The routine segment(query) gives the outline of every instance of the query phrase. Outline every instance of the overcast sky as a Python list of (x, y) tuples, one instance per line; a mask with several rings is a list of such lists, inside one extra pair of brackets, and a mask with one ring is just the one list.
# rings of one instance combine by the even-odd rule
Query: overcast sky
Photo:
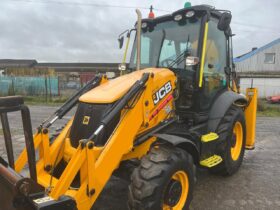
[[(151, 5), (158, 9), (169, 11), (174, 11), (182, 8), (186, 1), (182, 0), (116, 0), (112, 1), (82, 0), (0, 0), (0, 59), (6, 58), (17, 59), (36, 59), (41, 62), (120, 62), (123, 51), (118, 49), (117, 36), (124, 30), (133, 26), (136, 20), (135, 8), (128, 8), (124, 9), (113, 7), (110, 8), (94, 6), (91, 4), (114, 5), (118, 5), (128, 7), (148, 7)], [(233, 15), (232, 30), (236, 35), (234, 38), (234, 54), (239, 55), (244, 53), (250, 51), (252, 47), (260, 47), (280, 37), (280, 14), (279, 10), (280, 6), (280, 0), (207, 0), (203, 1), (199, 0), (193, 0), (191, 5), (204, 4), (209, 4), (221, 9), (228, 9), (232, 11)], [(156, 16), (168, 13), (163, 11), (155, 11)], [(147, 16), (149, 10), (141, 9), (143, 16)], [(84, 4), (66, 4), (62, 2), (78, 2)]]

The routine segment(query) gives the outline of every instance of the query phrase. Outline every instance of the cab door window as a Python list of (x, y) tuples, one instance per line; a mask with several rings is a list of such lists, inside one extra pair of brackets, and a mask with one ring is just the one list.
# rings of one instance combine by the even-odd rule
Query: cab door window
[(206, 48), (205, 60), (203, 80), (203, 97), (204, 97), (201, 101), (201, 105), (203, 109), (209, 108), (214, 98), (219, 91), (223, 90), (226, 86), (226, 79), (225, 68), (227, 64), (227, 56), (226, 37), (223, 31), (221, 31), (217, 28), (217, 24), (218, 20), (213, 19), (208, 22), (208, 34)]

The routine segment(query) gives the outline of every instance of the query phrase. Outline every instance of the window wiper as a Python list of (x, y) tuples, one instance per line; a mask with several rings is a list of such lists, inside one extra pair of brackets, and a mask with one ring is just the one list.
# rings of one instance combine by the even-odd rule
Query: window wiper
[(174, 67), (174, 65), (176, 65), (177, 63), (177, 65), (181, 64), (184, 60), (185, 56), (186, 58), (190, 50), (189, 44), (190, 46), (190, 42), (189, 39), (190, 41), (190, 36), (188, 35), (187, 45), (185, 50), (174, 59), (172, 63), (167, 67), (170, 68)]
[(176, 57), (168, 67), (169, 68), (175, 67), (173, 66), (176, 65), (177, 63), (177, 65), (181, 64), (181, 62), (185, 59), (181, 59), (184, 58), (186, 53), (187, 53), (187, 50), (185, 50), (185, 51), (180, 54), (180, 55)]
[(163, 32), (163, 36), (161, 41), (161, 45), (159, 49), (159, 54), (157, 63), (157, 67), (159, 67), (160, 57), (161, 53), (165, 38), (166, 38), (166, 32), (164, 28), (162, 31)]

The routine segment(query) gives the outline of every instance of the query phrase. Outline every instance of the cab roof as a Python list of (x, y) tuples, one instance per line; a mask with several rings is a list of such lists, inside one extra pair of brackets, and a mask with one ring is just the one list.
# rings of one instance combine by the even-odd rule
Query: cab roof
[[(224, 11), (225, 12), (231, 13), (230, 11), (226, 10), (219, 10), (215, 9), (215, 7), (208, 5), (197, 5), (190, 7), (181, 9), (174, 12), (173, 13), (157, 17), (152, 19), (146, 18), (141, 21), (145, 22), (149, 22), (158, 23), (166, 21), (174, 18), (175, 15), (184, 13), (184, 14), (189, 11), (194, 11), (203, 15), (206, 13), (209, 13), (209, 15), (213, 16), (219, 19)], [(137, 22), (136, 23), (137, 25)]]

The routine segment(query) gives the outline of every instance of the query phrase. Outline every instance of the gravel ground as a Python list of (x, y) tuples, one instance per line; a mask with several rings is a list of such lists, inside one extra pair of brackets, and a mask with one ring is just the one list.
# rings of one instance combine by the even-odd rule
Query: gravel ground
[[(211, 175), (205, 170), (198, 170), (198, 181), (195, 188), (194, 197), (191, 208), (195, 210), (229, 210), (242, 209), (251, 210), (256, 209), (261, 210), (265, 209), (270, 210), (280, 209), (280, 166), (279, 162), (280, 158), (280, 118), (258, 117), (257, 124), (256, 148), (252, 151), (246, 151), (243, 164), (238, 173), (230, 177), (222, 177)], [(128, 183), (116, 178), (112, 178), (105, 188), (101, 195), (94, 206), (95, 210), (126, 210), (127, 194), (127, 189)], [(22, 137), (21, 124), (19, 113), (12, 113), (9, 116), (13, 138), (15, 153), (18, 154), (24, 146)], [(31, 106), (32, 121), (34, 128), (51, 113), (56, 109), (53, 107)], [(2, 132), (0, 128), (0, 155), (5, 157), (5, 152)], [(64, 124), (71, 116), (67, 116), (60, 124)]]

